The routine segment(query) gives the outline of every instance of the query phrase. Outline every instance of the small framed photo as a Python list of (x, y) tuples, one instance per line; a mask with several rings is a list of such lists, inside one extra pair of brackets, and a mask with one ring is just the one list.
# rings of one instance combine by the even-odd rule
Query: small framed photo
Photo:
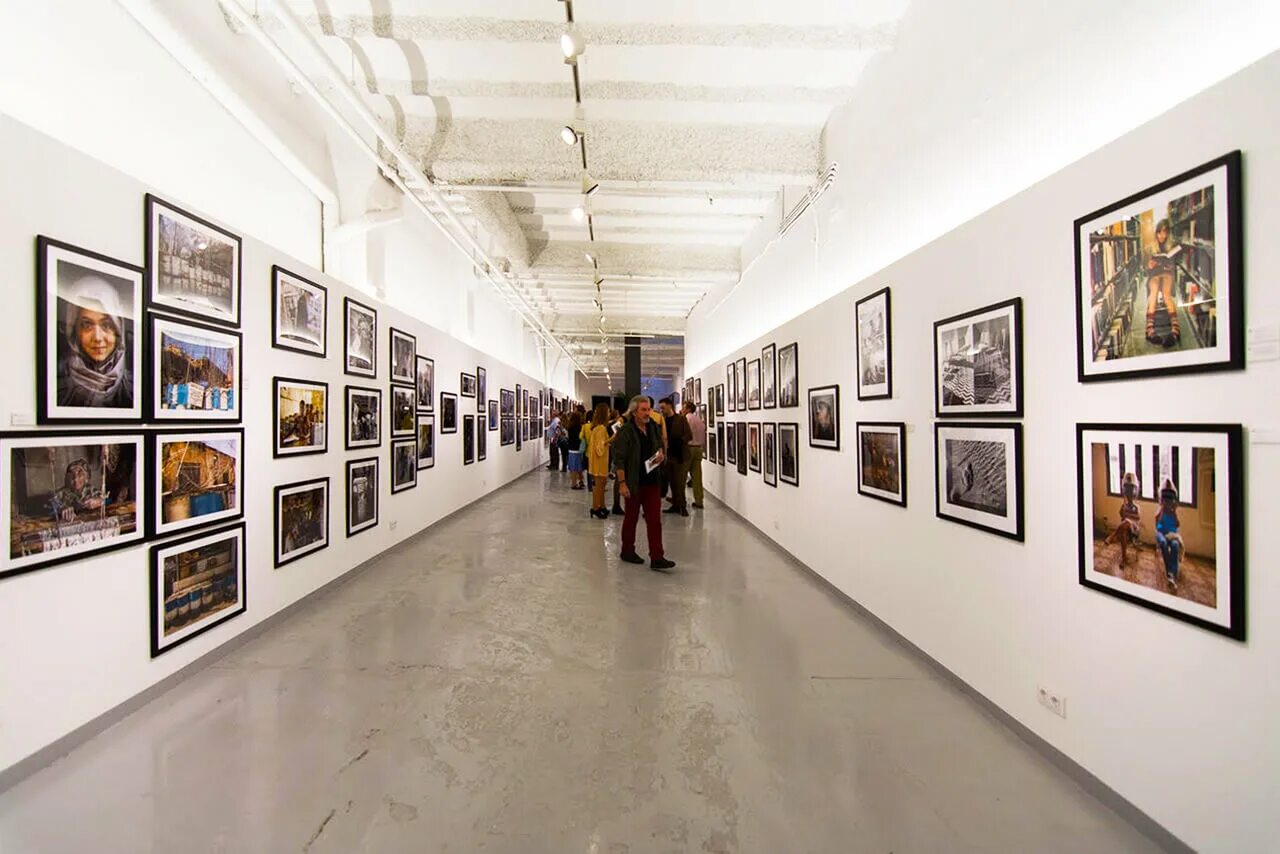
[(735, 362), (734, 371), (736, 395), (736, 405), (738, 411), (746, 411), (748, 399), (747, 376), (747, 367), (745, 357), (741, 357)]
[(1024, 541), (1022, 425), (1017, 423), (1003, 424), (981, 423), (935, 423), (935, 481), (936, 513), (938, 517), (1019, 541)]
[(725, 440), (725, 450), (728, 464), (736, 466), (737, 458), (737, 433), (738, 425), (734, 422), (728, 422)]
[(0, 433), (0, 516), (7, 524), (9, 548), (0, 561), (0, 578), (138, 543), (144, 540), (148, 507), (144, 469), (145, 433), (58, 432)]
[(324, 477), (275, 487), (275, 568), (279, 567), (326, 547), (329, 540), (329, 477)]
[(244, 612), (247, 608), (245, 525), (241, 524), (152, 546), (150, 550), (150, 598), (151, 658), (156, 657)]
[(295, 456), (327, 452), (327, 402), (328, 384), (284, 377), (276, 377), (274, 381), (275, 392), (273, 396), (275, 433), (274, 457)]
[(151, 352), (146, 371), (148, 392), (147, 419), (152, 422), (173, 423), (238, 423), (241, 419), (241, 409), (243, 369), (240, 332), (176, 319), (153, 313), (149, 317), (149, 348)]
[(757, 359), (749, 361), (747, 372), (747, 405), (749, 410), (757, 410), (761, 408), (761, 361)]
[(892, 365), (890, 289), (885, 287), (857, 301), (855, 305), (855, 320), (857, 339), (857, 400), (887, 399), (892, 397)]
[(145, 198), (147, 268), (149, 276), (148, 307), (220, 325), (236, 327), (240, 325), (241, 265), (241, 237), (148, 193)]
[(416, 398), (418, 410), (429, 413), (434, 412), (435, 387), (434, 382), (434, 360), (423, 356), (416, 356)]
[(344, 373), (351, 375), (369, 377), (377, 377), (376, 351), (377, 331), (377, 311), (347, 296), (344, 300)]
[(415, 488), (417, 484), (417, 456), (416, 439), (392, 439), (391, 445), (392, 484), (391, 489), (392, 494)]
[(706, 451), (707, 457), (707, 461), (712, 464), (717, 463), (718, 437), (716, 431), (710, 430), (707, 435), (707, 447)]
[(515, 450), (518, 452), (522, 450), (524, 433), (526, 426), (526, 422), (522, 419), (517, 418), (515, 424)]
[(392, 385), (390, 389), (391, 395), (391, 437), (396, 438), (410, 437), (414, 436), (417, 410), (416, 387), (406, 385)]
[(346, 465), (347, 486), (346, 497), (347, 513), (346, 536), (350, 537), (376, 526), (379, 519), (379, 460), (375, 457), (349, 460)]
[(761, 424), (758, 422), (753, 422), (748, 425), (748, 440), (747, 444), (748, 450), (748, 466), (750, 470), (758, 472), (762, 471), (761, 447)]
[(839, 423), (840, 409), (838, 384), (810, 389), (808, 393), (810, 417), (809, 430), (809, 446), (814, 447), (840, 450), (840, 434)]
[(700, 404), (702, 403), (702, 380), (700, 377), (694, 379), (694, 402)]
[(507, 389), (500, 389), (500, 414), (502, 418), (511, 418), (515, 416), (514, 407), (514, 392)]
[(40, 425), (98, 421), (139, 422), (143, 419), (143, 333), (142, 326), (145, 272), (142, 268), (42, 236), (37, 238), (37, 418)]
[(327, 291), (325, 287), (275, 265), (272, 269), (273, 312), (272, 317), (272, 347), (324, 358), (327, 353)]
[(938, 321), (934, 325), (934, 380), (935, 410), (938, 417), (991, 416), (1021, 417), (1023, 409), (1022, 380), (1022, 299), (1018, 297)]
[(744, 422), (738, 424), (737, 430), (735, 432), (736, 445), (735, 454), (736, 464), (738, 473), (745, 476), (748, 470), (748, 424)]
[[(487, 458), (487, 430), (485, 430), (484, 416), (476, 416), (476, 455), (478, 460), (482, 461)], [(530, 422), (531, 430), (533, 426), (531, 418)]]
[(728, 389), (728, 411), (733, 412), (737, 411), (737, 387), (736, 380), (735, 363), (731, 362), (726, 367), (726, 385)]
[(799, 471), (798, 458), (800, 445), (799, 440), (799, 423), (778, 423), (779, 459), (779, 479), (783, 482), (795, 486), (799, 486)]
[(778, 396), (779, 406), (785, 408), (799, 406), (798, 383), (798, 343), (793, 343), (778, 349)]
[(395, 383), (416, 384), (416, 337), (396, 328), (391, 326), (389, 336), (390, 346), (391, 382)]
[(500, 426), (500, 445), (505, 446), (515, 443), (515, 423), (514, 418), (502, 418)]
[(1244, 493), (1241, 425), (1235, 424), (1077, 424), (1079, 517), (1079, 583), (1086, 587), (1237, 640), (1245, 640)]
[(417, 469), (422, 470), (434, 467), (435, 463), (435, 415), (418, 414), (417, 419), (416, 435), (417, 445)]
[(486, 410), (487, 394), (487, 370), (482, 366), (477, 366), (476, 375), (476, 410), (477, 414), (484, 415)]
[(1244, 368), (1244, 305), (1241, 176), (1241, 152), (1235, 151), (1075, 220), (1076, 296), (1078, 380), (1088, 382)]
[(776, 488), (777, 484), (777, 463), (778, 459), (777, 446), (777, 423), (765, 423), (762, 428), (763, 460), (763, 479), (766, 485)]
[(457, 418), (458, 414), (458, 399), (456, 395), (446, 392), (440, 392), (440, 416), (441, 420), (440, 433), (456, 433), (458, 428)]
[(464, 465), (472, 465), (475, 461), (475, 437), (476, 433), (475, 424), (475, 415), (466, 413), (463, 417), (463, 461)]
[(716, 436), (718, 447), (718, 459), (717, 461), (720, 466), (725, 466), (727, 462), (726, 458), (729, 452), (729, 448), (730, 444), (727, 440), (726, 427), (728, 426), (724, 421), (717, 425)]
[(905, 507), (907, 503), (907, 478), (905, 447), (906, 428), (904, 422), (857, 422), (855, 426), (857, 437), (857, 490), (859, 494)]
[(724, 384), (718, 384), (715, 390), (715, 410), (717, 418), (725, 416), (725, 389)]
[(770, 409), (777, 407), (777, 366), (776, 345), (772, 343), (762, 349), (761, 366), (761, 396), (763, 408)]
[(346, 386), (346, 423), (345, 446), (347, 450), (381, 446), (381, 404), (382, 394), (379, 389), (354, 386)]
[(462, 372), (460, 374), (460, 393), (462, 397), (473, 398), (477, 397), (477, 379), (475, 375)]
[(150, 535), (159, 536), (234, 520), (243, 516), (243, 458), (244, 432), (242, 428), (152, 433), (151, 440), (148, 501), (153, 513)]
[(488, 430), (493, 431), (497, 430), (499, 426), (499, 413), (498, 402), (494, 400), (488, 400)]

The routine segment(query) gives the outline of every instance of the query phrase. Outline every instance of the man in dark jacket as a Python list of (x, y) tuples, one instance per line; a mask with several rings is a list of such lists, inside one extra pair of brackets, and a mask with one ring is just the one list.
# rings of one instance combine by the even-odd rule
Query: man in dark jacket
[(660, 428), (650, 419), (651, 405), (647, 397), (637, 395), (631, 401), (626, 420), (618, 432), (613, 445), (615, 473), (625, 508), (621, 537), (622, 541), (621, 559), (631, 563), (644, 563), (635, 550), (636, 531), (641, 508), (644, 512), (648, 539), (651, 570), (668, 571), (676, 564), (665, 558), (661, 530), (661, 484), (665, 459)]
[(686, 481), (688, 477), (691, 453), (692, 431), (685, 416), (676, 411), (671, 398), (664, 398), (660, 403), (661, 410), (667, 426), (667, 475), (671, 490), (671, 506), (665, 512), (678, 513), (686, 518), (689, 514), (686, 501)]

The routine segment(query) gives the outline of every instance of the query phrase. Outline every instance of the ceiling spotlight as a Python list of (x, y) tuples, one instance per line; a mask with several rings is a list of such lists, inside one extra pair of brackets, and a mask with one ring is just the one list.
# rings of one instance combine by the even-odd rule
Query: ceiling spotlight
[(600, 319), (600, 321), (602, 324), (606, 322), (607, 318), (602, 312)]
[(596, 265), (597, 261), (594, 255), (589, 252), (585, 252), (584, 255), (588, 263), (594, 266)]
[(581, 55), (585, 52), (585, 43), (580, 33), (574, 28), (569, 28), (564, 31), (560, 38), (560, 46), (563, 54), (567, 62), (571, 62)]
[(586, 217), (586, 212), (583, 206), (579, 205), (574, 207), (570, 211), (570, 215), (575, 222), (581, 223), (585, 221)]
[(567, 145), (573, 145), (577, 143), (579, 136), (576, 130), (570, 126), (565, 126), (560, 129), (559, 135), (562, 141)]

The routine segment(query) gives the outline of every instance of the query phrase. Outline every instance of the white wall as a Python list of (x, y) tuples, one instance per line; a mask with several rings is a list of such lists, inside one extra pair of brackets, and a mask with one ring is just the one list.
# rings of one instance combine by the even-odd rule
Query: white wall
[[(420, 472), (418, 488), (391, 496), (389, 489), (389, 435), (380, 448), (343, 452), (343, 388), (348, 384), (383, 387), (385, 412), (388, 378), (388, 328), (393, 325), (417, 336), (418, 351), (435, 359), (438, 390), (458, 392), (460, 372), (486, 366), (489, 396), (497, 400), (499, 388), (542, 387), (534, 378), (385, 304), (379, 304), (379, 379), (348, 377), (342, 373), (342, 300), (349, 294), (369, 303), (369, 298), (261, 241), (234, 221), (223, 224), (243, 237), (244, 426), (246, 431), (247, 612), (153, 660), (149, 658), (147, 546), (140, 546), (0, 580), (0, 646), (13, 653), (0, 658), (0, 770), (16, 762), (151, 685), (296, 600), (457, 509), (535, 467), (545, 456), (540, 442), (526, 443), (520, 454), (489, 432), (488, 459), (463, 468), (460, 433), (438, 435), (436, 467)], [(178, 204), (195, 207), (168, 187), (150, 187), (7, 118), (0, 118), (0, 150), (5, 151), (5, 168), (0, 171), (0, 274), (5, 282), (6, 312), (0, 328), (17, 367), (0, 377), (0, 421), (35, 412), (34, 239), (40, 233), (140, 265), (143, 261), (143, 194), (149, 189)], [(324, 360), (270, 348), (270, 268), (277, 263), (329, 287), (328, 358)], [(276, 570), (272, 559), (272, 486), (320, 476), (330, 477), (330, 547)], [(329, 382), (329, 451), (325, 455), (272, 459), (272, 379), (276, 374)], [(345, 537), (345, 461), (375, 455), (382, 459), (380, 525), (349, 540)], [(459, 398), (461, 412), (474, 411), (474, 400)]]
[[(1280, 428), (1274, 390), (1280, 379), (1280, 361), (1253, 363), (1245, 371), (1084, 385), (1077, 383), (1075, 365), (1073, 219), (1239, 147), (1244, 157), (1245, 288), (1250, 325), (1279, 324), (1280, 208), (1273, 191), (1280, 186), (1280, 54), (1274, 54), (865, 279), (818, 257), (802, 233), (778, 245), (759, 269), (764, 289), (852, 279), (849, 288), (762, 336), (743, 335), (700, 371), (705, 386), (724, 382), (724, 365), (739, 356), (758, 357), (763, 345), (799, 342), (799, 388), (840, 383), (842, 451), (800, 448), (800, 486), (766, 487), (757, 472), (741, 478), (731, 467), (708, 467), (707, 487), (791, 553), (1197, 850), (1211, 852), (1273, 851), (1280, 824), (1274, 797), (1280, 789), (1280, 680), (1280, 594), (1269, 530), (1280, 502), (1280, 446), (1257, 443), (1258, 431)], [(1075, 422), (1240, 422), (1256, 439), (1246, 451), (1248, 642), (1242, 644), (1079, 586), (1077, 579)], [(934, 320), (1014, 296), (1024, 299), (1026, 540), (1021, 544), (934, 518), (931, 329)], [(856, 495), (854, 436), (857, 420), (906, 421), (909, 506), (905, 509)], [(886, 285), (892, 288), (894, 399), (858, 403), (854, 386), (854, 301)], [(798, 421), (807, 435), (803, 408), (727, 414), (730, 421)], [(1061, 720), (1036, 704), (1036, 685), (1045, 685), (1068, 697), (1068, 717)], [(706, 351), (722, 332), (695, 320), (688, 335)]]

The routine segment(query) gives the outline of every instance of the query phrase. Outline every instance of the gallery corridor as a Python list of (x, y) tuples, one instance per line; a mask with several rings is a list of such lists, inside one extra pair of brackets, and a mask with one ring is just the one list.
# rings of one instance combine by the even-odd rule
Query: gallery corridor
[(236, 852), (759, 852), (1148, 851), (1155, 846), (1030, 749), (914, 655), (842, 603), (720, 504), (667, 524), (668, 551), (680, 564), (670, 577), (616, 560), (618, 520), (589, 519), (584, 493), (567, 490), (566, 475), (538, 470), (405, 543), (55, 763), (0, 796), (0, 850), (7, 852), (231, 851)]

